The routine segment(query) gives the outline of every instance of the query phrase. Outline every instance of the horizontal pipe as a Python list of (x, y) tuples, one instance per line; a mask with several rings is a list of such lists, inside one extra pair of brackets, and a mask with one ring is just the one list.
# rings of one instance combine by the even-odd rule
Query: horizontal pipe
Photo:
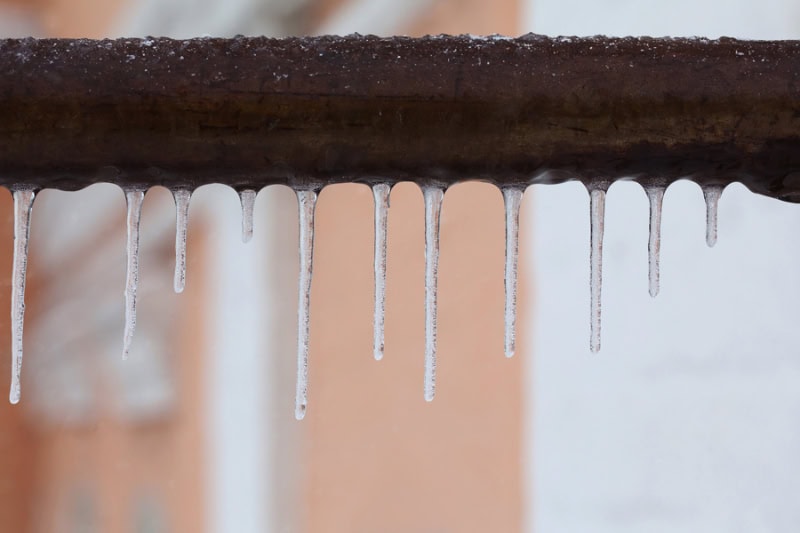
[(212, 181), (248, 189), (275, 183), (314, 187), (341, 181), (434, 181), (444, 185), (468, 179), (486, 180), (503, 186), (576, 180), (602, 182), (626, 178), (669, 182), (683, 177), (714, 185), (740, 181), (755, 192), (791, 201), (800, 201), (800, 42), (631, 38), (547, 38), (530, 34), (516, 39), (471, 37), (381, 38), (359, 37), (194, 39), (48, 40), (0, 40), (0, 185), (76, 189), (101, 180), (128, 186), (198, 186)]

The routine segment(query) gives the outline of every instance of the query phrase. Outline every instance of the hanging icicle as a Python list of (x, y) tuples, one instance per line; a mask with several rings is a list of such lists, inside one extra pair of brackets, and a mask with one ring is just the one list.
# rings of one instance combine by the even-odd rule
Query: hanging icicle
[(317, 194), (316, 190), (296, 190), (298, 202), (299, 222), (299, 254), (300, 264), (298, 290), (298, 324), (297, 347), (297, 372), (295, 410), (296, 419), (300, 420), (304, 418), (307, 406), (308, 376), (308, 370), (310, 303), (314, 238), (314, 217)]
[(516, 348), (516, 321), (517, 299), (517, 287), (519, 235), (519, 213), (523, 192), (522, 188), (509, 187), (503, 189), (503, 193), (505, 209), (505, 234), (506, 238), (505, 249), (505, 323), (504, 346), (505, 356), (510, 358), (514, 355)]
[(706, 242), (709, 247), (713, 247), (717, 242), (718, 208), (718, 203), (723, 190), (723, 186), (713, 185), (702, 186), (702, 189), (706, 205)]
[(13, 190), (14, 216), (14, 240), (12, 276), (11, 311), (12, 359), (11, 387), (9, 397), (11, 404), (16, 404), (20, 401), (21, 389), (21, 374), (23, 358), (23, 337), (25, 305), (24, 300), (28, 253), (28, 247), (32, 207), (35, 196), (35, 191), (28, 189)]
[(651, 297), (655, 297), (659, 293), (660, 287), (660, 256), (661, 234), (662, 207), (665, 190), (664, 186), (657, 186), (647, 185), (644, 188), (649, 200), (650, 208), (648, 252), (648, 263), (649, 293)]
[(375, 236), (374, 249), (374, 328), (373, 351), (375, 360), (380, 360), (384, 357), (385, 301), (387, 257), (387, 225), (390, 188), (388, 184), (382, 183), (372, 186), (374, 201), (374, 232)]
[(589, 188), (590, 198), (590, 238), (591, 242), (590, 257), (590, 330), (590, 350), (595, 353), (599, 352), (601, 345), (601, 300), (602, 278), (602, 259), (605, 201), (606, 191), (604, 187), (594, 186)]
[(191, 196), (191, 191), (187, 189), (177, 189), (173, 191), (173, 195), (176, 207), (176, 229), (175, 250), (176, 254), (174, 278), (174, 291), (177, 293), (182, 293), (185, 287), (186, 277), (186, 252), (189, 208)]
[(257, 192), (251, 189), (246, 189), (239, 192), (242, 211), (242, 242), (246, 243), (250, 241), (253, 235), (254, 217), (254, 208)]
[(431, 402), (435, 396), (436, 374), (437, 320), (437, 299), (440, 215), (444, 192), (443, 188), (436, 186), (423, 186), (423, 192), (425, 211), (425, 365), (424, 396), (426, 401)]
[(139, 231), (142, 207), (145, 191), (140, 189), (126, 189), (125, 193), (127, 205), (127, 269), (125, 291), (125, 322), (123, 348), (123, 359), (127, 360), (136, 326), (136, 299), (139, 275)]

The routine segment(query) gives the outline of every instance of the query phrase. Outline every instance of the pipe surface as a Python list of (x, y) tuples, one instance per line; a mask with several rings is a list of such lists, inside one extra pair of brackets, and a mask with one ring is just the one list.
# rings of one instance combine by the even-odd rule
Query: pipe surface
[(800, 42), (634, 38), (458, 37), (382, 38), (355, 35), (346, 37), (291, 38), (63, 40), (0, 40), (0, 185), (77, 189), (101, 180), (127, 186), (193, 187), (216, 181), (242, 189), (280, 183), (309, 188), (335, 182), (432, 181), (444, 185), (475, 178), (502, 185), (628, 179), (667, 183), (683, 177), (714, 185), (740, 181), (755, 192), (791, 201), (800, 201)]

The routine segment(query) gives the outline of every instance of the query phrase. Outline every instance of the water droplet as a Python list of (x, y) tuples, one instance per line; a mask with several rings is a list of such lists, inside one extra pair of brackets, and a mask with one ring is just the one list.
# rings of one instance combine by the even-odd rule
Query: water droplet
[(590, 341), (590, 350), (595, 353), (599, 352), (601, 344), (601, 300), (602, 278), (602, 256), (605, 202), (606, 191), (602, 188), (595, 187), (590, 189), (590, 238), (591, 242), (590, 257), (590, 322), (591, 326)]
[(187, 240), (188, 218), (191, 195), (191, 191), (184, 189), (178, 189), (173, 191), (173, 195), (176, 207), (176, 233), (175, 248), (176, 254), (174, 278), (174, 289), (176, 293), (182, 293), (185, 287), (186, 277), (186, 252)]
[(307, 406), (308, 384), (308, 369), (310, 305), (314, 237), (314, 216), (317, 197), (317, 192), (313, 190), (297, 190), (299, 221), (299, 254), (300, 264), (298, 290), (297, 380), (296, 385), (295, 413), (296, 419), (300, 420), (304, 418)]
[(251, 189), (247, 189), (239, 192), (242, 210), (242, 242), (246, 243), (250, 241), (253, 235), (254, 217), (254, 208), (257, 192)]
[(127, 360), (136, 326), (136, 301), (139, 273), (139, 231), (142, 207), (145, 191), (138, 189), (126, 189), (125, 194), (127, 205), (127, 243), (126, 247), (127, 255), (127, 269), (125, 291), (125, 320), (123, 350), (123, 359)]
[(505, 250), (505, 336), (504, 349), (506, 357), (513, 357), (516, 347), (516, 323), (517, 289), (519, 234), (519, 216), (520, 206), (523, 194), (523, 189), (510, 187), (503, 189), (503, 193), (505, 208), (505, 233), (506, 237)]
[(24, 299), (25, 290), (31, 213), (35, 194), (34, 190), (13, 190), (14, 212), (14, 240), (12, 276), (11, 313), (12, 352), (12, 379), (9, 399), (12, 404), (16, 404), (20, 401), (21, 387), (21, 373), (23, 357), (23, 337), (25, 304)]
[(659, 293), (660, 287), (660, 256), (662, 207), (665, 188), (662, 186), (645, 186), (644, 188), (649, 200), (650, 207), (648, 254), (649, 295), (654, 298)]
[(425, 210), (425, 367), (424, 396), (426, 401), (431, 402), (435, 396), (436, 368), (437, 324), (437, 289), (438, 277), (440, 217), (444, 191), (441, 187), (433, 186), (424, 186), (423, 191)]
[(706, 242), (709, 247), (713, 247), (717, 243), (718, 207), (718, 203), (723, 190), (723, 186), (712, 185), (702, 186), (702, 189), (706, 204)]
[(372, 189), (374, 198), (374, 224), (375, 228), (374, 269), (375, 296), (374, 309), (374, 356), (375, 360), (382, 360), (384, 353), (385, 308), (386, 273), (387, 263), (387, 226), (390, 186), (384, 183), (374, 185)]

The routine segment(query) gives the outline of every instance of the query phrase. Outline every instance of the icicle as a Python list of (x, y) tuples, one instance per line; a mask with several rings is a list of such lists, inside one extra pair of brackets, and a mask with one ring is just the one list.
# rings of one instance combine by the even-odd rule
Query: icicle
[(506, 235), (505, 256), (505, 357), (512, 357), (515, 352), (516, 340), (515, 336), (516, 324), (517, 276), (518, 259), (519, 211), (523, 193), (522, 189), (512, 187), (503, 189), (505, 209), (505, 231)]
[(174, 291), (177, 293), (182, 293), (185, 287), (186, 275), (186, 256), (187, 234), (189, 208), (191, 196), (191, 191), (184, 189), (178, 189), (172, 192), (176, 206), (176, 233), (175, 248), (176, 254), (174, 278)]
[(127, 270), (125, 292), (125, 320), (123, 354), (123, 359), (127, 359), (136, 325), (136, 297), (139, 274), (139, 231), (141, 212), (145, 191), (138, 189), (127, 189), (125, 193), (127, 204)]
[(439, 250), (439, 233), (441, 208), (444, 192), (441, 187), (433, 186), (424, 186), (423, 191), (425, 210), (425, 334), (425, 367), (424, 396), (426, 401), (431, 402), (435, 396), (437, 327), (437, 289)]
[(704, 186), (702, 188), (706, 204), (706, 242), (709, 247), (713, 247), (717, 241), (717, 229), (718, 207), (718, 203), (724, 187), (716, 185)]
[(297, 374), (295, 413), (296, 419), (300, 420), (304, 418), (307, 405), (308, 373), (309, 329), (309, 315), (312, 269), (314, 234), (314, 216), (317, 193), (313, 190), (297, 190), (299, 217), (299, 252), (300, 264), (298, 294), (298, 309)]
[(384, 353), (385, 298), (387, 258), (387, 225), (390, 187), (387, 183), (373, 185), (374, 207), (374, 231), (375, 235), (374, 252), (374, 281), (375, 285), (374, 320), (374, 356), (375, 360), (382, 360)]
[(601, 299), (602, 277), (602, 254), (604, 223), (605, 199), (606, 191), (602, 188), (595, 187), (590, 189), (590, 237), (591, 241), (590, 260), (590, 283), (591, 305), (590, 313), (591, 327), (590, 348), (593, 353), (600, 351), (601, 329)]
[(257, 192), (251, 189), (247, 189), (239, 192), (242, 210), (242, 242), (246, 243), (251, 240), (253, 233), (254, 206), (256, 198)]
[(23, 329), (25, 305), (24, 300), (31, 213), (35, 194), (34, 190), (13, 190), (14, 210), (14, 238), (11, 307), (12, 357), (12, 378), (9, 399), (12, 404), (16, 404), (20, 401), (21, 387), (21, 374), (23, 355)]
[(650, 205), (648, 253), (649, 293), (651, 297), (655, 297), (659, 293), (660, 285), (660, 255), (662, 206), (665, 189), (661, 186), (645, 186), (645, 191), (648, 197)]

